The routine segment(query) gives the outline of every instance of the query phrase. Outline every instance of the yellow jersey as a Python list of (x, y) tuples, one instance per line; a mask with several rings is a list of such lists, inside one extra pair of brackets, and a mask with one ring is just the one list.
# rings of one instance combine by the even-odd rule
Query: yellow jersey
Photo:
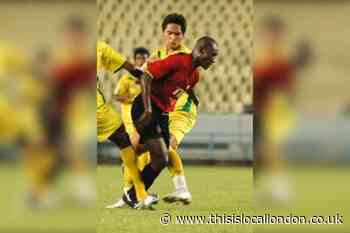
[[(34, 139), (34, 137), (39, 137), (40, 132), (36, 109), (41, 97), (42, 89), (40, 83), (33, 78), (30, 73), (28, 67), (28, 63), (23, 52), (13, 47), (5, 42), (0, 41), (0, 133), (3, 143), (13, 143), (19, 135), (28, 137), (26, 139)], [(22, 111), (18, 111), (19, 108)]]
[[(119, 112), (115, 111), (111, 103), (106, 103), (105, 99), (101, 91), (97, 86), (97, 127), (98, 141), (102, 141), (107, 139), (111, 135), (122, 125), (121, 117)], [(106, 70), (114, 73), (120, 70), (127, 59), (104, 42), (100, 41), (97, 44), (97, 75), (99, 75), (101, 71)]]
[(132, 120), (131, 113), (132, 103), (135, 98), (141, 93), (141, 88), (140, 81), (136, 78), (129, 74), (125, 74), (127, 75), (122, 76), (118, 83), (115, 94), (118, 96), (122, 96), (122, 97), (126, 98), (121, 105), (122, 119), (127, 132), (131, 137), (136, 131)]

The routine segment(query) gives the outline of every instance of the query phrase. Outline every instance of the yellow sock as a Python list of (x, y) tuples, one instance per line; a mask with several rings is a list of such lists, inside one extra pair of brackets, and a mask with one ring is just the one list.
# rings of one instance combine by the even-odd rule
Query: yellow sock
[(132, 187), (133, 183), (132, 176), (130, 173), (129, 169), (126, 169), (124, 166), (123, 173), (123, 184), (125, 189), (127, 189), (131, 187)]
[(137, 166), (140, 172), (141, 171), (142, 171), (146, 165), (150, 163), (150, 156), (149, 152), (146, 152), (138, 156), (137, 161)]
[(184, 175), (184, 171), (182, 161), (180, 155), (174, 149), (170, 147), (169, 152), (169, 171), (172, 177), (176, 176), (177, 175)]
[(145, 199), (148, 195), (145, 189), (144, 183), (142, 182), (140, 174), (137, 168), (136, 161), (136, 155), (132, 147), (130, 146), (121, 150), (121, 157), (123, 161), (125, 167), (125, 171), (131, 175), (133, 184), (134, 184), (135, 189), (137, 198), (139, 201)]
[(41, 148), (28, 148), (25, 152), (25, 163), (26, 169), (28, 173), (29, 182), (30, 182), (31, 191), (34, 195), (39, 196), (43, 196), (46, 191), (47, 191), (49, 183), (48, 179), (48, 175), (52, 168), (55, 162), (54, 156), (52, 151)]

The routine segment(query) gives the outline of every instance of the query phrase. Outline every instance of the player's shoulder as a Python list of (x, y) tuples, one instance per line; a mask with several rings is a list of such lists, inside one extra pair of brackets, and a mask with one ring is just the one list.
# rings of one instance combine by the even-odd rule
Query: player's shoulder
[(103, 41), (98, 41), (97, 44), (97, 49), (98, 53), (106, 54), (110, 54), (115, 55), (119, 57), (124, 57), (120, 52), (115, 49), (110, 45), (107, 42)]
[(101, 40), (97, 41), (97, 49), (110, 48), (110, 46), (104, 41)]
[(190, 54), (191, 53), (191, 49), (190, 49), (184, 45), (181, 45), (181, 47), (179, 51), (179, 53)]
[(159, 48), (157, 49), (151, 53), (151, 54), (149, 58), (149, 59), (154, 60), (162, 59), (163, 55), (165, 52), (165, 48)]
[(183, 53), (176, 53), (169, 55), (167, 58), (179, 61), (185, 62), (192, 61), (192, 56), (191, 54)]
[(163, 61), (165, 61), (168, 63), (173, 64), (173, 66), (178, 68), (180, 69), (184, 69), (182, 68), (189, 69), (191, 66), (192, 68), (192, 56), (189, 54), (179, 53), (175, 53), (177, 54), (172, 54), (163, 59)]
[(173, 52), (170, 54), (168, 54), (166, 48), (164, 47), (159, 48), (152, 52), (150, 58), (154, 60), (155, 59), (163, 59), (171, 55), (178, 54), (190, 54), (191, 52), (191, 50), (187, 47), (185, 45), (181, 45), (181, 47), (177, 50)]

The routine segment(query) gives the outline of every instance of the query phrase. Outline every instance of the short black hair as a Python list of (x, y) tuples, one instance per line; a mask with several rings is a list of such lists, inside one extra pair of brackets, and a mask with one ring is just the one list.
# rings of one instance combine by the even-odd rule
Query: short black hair
[(143, 55), (147, 55), (149, 58), (150, 54), (149, 50), (148, 50), (144, 47), (138, 47), (136, 49), (135, 47), (133, 54), (135, 59), (137, 57), (135, 56), (139, 54)]
[(217, 44), (216, 40), (209, 36), (204, 36), (200, 38), (196, 41), (196, 43), (195, 47), (201, 48), (206, 47), (212, 44), (216, 44), (217, 46)]
[(186, 31), (187, 23), (185, 17), (183, 15), (175, 13), (173, 13), (168, 15), (163, 19), (162, 26), (162, 30), (164, 31), (167, 25), (173, 23), (181, 26), (181, 30), (184, 35)]

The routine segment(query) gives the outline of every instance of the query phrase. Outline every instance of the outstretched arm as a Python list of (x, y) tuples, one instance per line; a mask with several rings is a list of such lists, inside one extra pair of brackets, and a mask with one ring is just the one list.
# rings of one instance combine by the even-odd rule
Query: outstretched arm
[(126, 60), (123, 65), (123, 68), (126, 70), (135, 77), (139, 79), (140, 79), (143, 73), (144, 72), (140, 69), (136, 68), (133, 64)]

